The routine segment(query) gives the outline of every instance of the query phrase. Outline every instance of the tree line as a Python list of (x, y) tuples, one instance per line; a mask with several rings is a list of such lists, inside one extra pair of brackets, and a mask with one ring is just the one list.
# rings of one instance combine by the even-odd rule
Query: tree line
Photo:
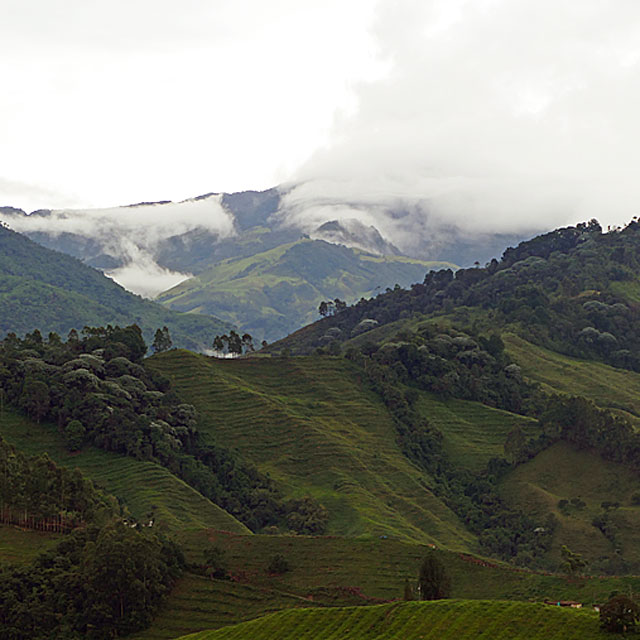
[(75, 530), (64, 538), (54, 549), (42, 554), (30, 565), (17, 567), (5, 566), (0, 567), (0, 635), (9, 640), (74, 640), (84, 638), (100, 640), (123, 636), (148, 626), (161, 600), (170, 590), (183, 569), (184, 559), (177, 546), (147, 530), (134, 529), (115, 518), (102, 525), (92, 524)]
[(45, 454), (32, 457), (26, 457), (0, 438), (0, 523), (5, 524), (13, 524), (34, 529), (58, 532), (67, 532), (94, 520), (98, 512), (107, 516), (117, 513), (117, 506), (114, 500), (97, 491), (91, 482), (85, 478), (79, 470), (70, 470), (58, 466)]

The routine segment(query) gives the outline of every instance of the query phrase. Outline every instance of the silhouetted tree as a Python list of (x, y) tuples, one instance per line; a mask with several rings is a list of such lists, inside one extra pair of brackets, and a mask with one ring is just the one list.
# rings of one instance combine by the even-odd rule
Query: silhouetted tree
[(420, 569), (418, 581), (420, 595), (420, 599), (425, 600), (433, 600), (446, 598), (450, 595), (451, 589), (451, 582), (445, 567), (441, 560), (437, 556), (435, 552), (431, 552), (425, 558)]

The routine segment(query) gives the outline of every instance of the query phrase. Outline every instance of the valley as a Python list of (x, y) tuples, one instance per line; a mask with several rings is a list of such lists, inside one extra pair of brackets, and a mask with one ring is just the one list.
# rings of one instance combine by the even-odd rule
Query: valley
[[(624, 236), (598, 238), (601, 270), (588, 273), (600, 289), (567, 296), (546, 281), (534, 314), (529, 311), (530, 298), (516, 295), (532, 267), (538, 275), (546, 268), (529, 255), (513, 263), (508, 251), (500, 267), (437, 271), (408, 289), (395, 288), (311, 324), (261, 350), (238, 358), (216, 358), (173, 346), (147, 357), (140, 328), (88, 328), (66, 340), (39, 331), (5, 338), (0, 346), (2, 395), (0, 435), (20, 455), (76, 470), (103, 495), (104, 505), (76, 536), (107, 536), (115, 517), (131, 524), (131, 535), (175, 549), (177, 565), (163, 568), (168, 586), (141, 624), (123, 616), (128, 636), (137, 640), (233, 637), (321, 637), (466, 637), (484, 637), (543, 637), (602, 637), (597, 614), (588, 609), (615, 594), (639, 590), (640, 483), (635, 458), (640, 374), (617, 341), (637, 341), (636, 307), (615, 288), (607, 289), (609, 243), (635, 242), (631, 226)], [(1, 525), (0, 553), (6, 589), (14, 589), (20, 571), (32, 571), (35, 580), (45, 559), (64, 552), (67, 536)], [(415, 587), (421, 560), (435, 553), (452, 579), (451, 599), (431, 603), (403, 602)], [(546, 600), (575, 600), (585, 605), (579, 612), (538, 604)], [(548, 260), (580, 259), (583, 241)], [(561, 336), (592, 335), (585, 328), (614, 336), (598, 343)], [(544, 251), (544, 238), (517, 248), (518, 256)], [(81, 634), (82, 622), (65, 609), (58, 613)], [(69, 425), (74, 419), (82, 424), (80, 442), (71, 439)], [(512, 270), (514, 281), (505, 290), (501, 271)], [(563, 326), (554, 325), (559, 304), (563, 304)], [(94, 553), (89, 541), (81, 553)]]

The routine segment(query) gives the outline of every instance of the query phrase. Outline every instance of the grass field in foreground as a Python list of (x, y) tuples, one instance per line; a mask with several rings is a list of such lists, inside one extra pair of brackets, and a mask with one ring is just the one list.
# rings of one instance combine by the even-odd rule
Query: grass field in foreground
[(135, 517), (144, 518), (155, 506), (155, 517), (158, 525), (170, 531), (189, 529), (214, 528), (242, 533), (249, 533), (248, 529), (237, 520), (158, 464), (136, 460), (130, 457), (108, 452), (92, 447), (85, 447), (82, 451), (71, 454), (64, 448), (56, 428), (48, 424), (35, 424), (16, 412), (5, 409), (0, 417), (0, 435), (20, 451), (28, 455), (36, 455), (46, 452), (58, 464), (72, 468), (76, 467), (103, 489), (121, 499)]
[(150, 628), (136, 634), (129, 636), (130, 640), (168, 640), (197, 630), (217, 628), (253, 619), (272, 612), (295, 607), (305, 607), (314, 606), (311, 602), (272, 589), (256, 588), (251, 586), (223, 580), (213, 580), (187, 573), (178, 583), (156, 615)]
[(268, 473), (287, 496), (314, 495), (329, 511), (328, 533), (338, 535), (386, 535), (419, 542), (433, 542), (456, 549), (471, 549), (474, 544), (473, 536), (464, 528), (453, 513), (428, 489), (430, 479), (409, 461), (398, 448), (393, 420), (379, 397), (367, 388), (357, 367), (343, 358), (309, 357), (220, 360), (178, 350), (151, 357), (147, 363), (170, 377), (178, 394), (198, 410), (200, 430), (222, 445), (235, 448), (262, 471)]
[(612, 637), (609, 633), (600, 630), (597, 614), (590, 611), (573, 610), (537, 604), (496, 601), (444, 601), (431, 602), (411, 602), (351, 608), (287, 610), (239, 625), (188, 636), (189, 640), (435, 640), (593, 640)]
[[(389, 539), (352, 539), (336, 537), (272, 536), (259, 535), (244, 536), (212, 531), (185, 532), (179, 538), (190, 561), (201, 562), (203, 549), (217, 545), (223, 552), (227, 570), (235, 577), (233, 581), (210, 580), (192, 575), (185, 576), (169, 597), (150, 629), (137, 635), (134, 640), (164, 640), (189, 632), (216, 628), (247, 620), (271, 611), (300, 606), (340, 606), (363, 605), (402, 598), (405, 579), (415, 582), (421, 561), (429, 550), (426, 546)], [(505, 564), (448, 551), (437, 550), (451, 577), (455, 598), (533, 601), (572, 599), (589, 604), (606, 601), (613, 591), (640, 592), (640, 577), (586, 577), (569, 579), (565, 576), (530, 572)], [(271, 575), (268, 570), (271, 559), (277, 554), (284, 555), (291, 570), (281, 575)]]

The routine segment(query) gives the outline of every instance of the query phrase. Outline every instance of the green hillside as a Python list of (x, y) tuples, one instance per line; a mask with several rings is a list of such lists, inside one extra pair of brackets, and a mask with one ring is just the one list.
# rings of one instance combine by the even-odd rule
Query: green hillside
[[(187, 558), (195, 562), (201, 558), (203, 550), (213, 545), (223, 550), (229, 571), (241, 584), (248, 584), (261, 589), (283, 592), (326, 604), (368, 604), (399, 599), (403, 594), (405, 579), (415, 581), (420, 564), (431, 548), (424, 545), (386, 538), (356, 539), (338, 536), (317, 536), (311, 537), (260, 535), (247, 536), (217, 531), (191, 530), (178, 536)], [(636, 589), (640, 586), (640, 577), (585, 577), (579, 580), (560, 574), (533, 571), (478, 556), (437, 548), (437, 553), (447, 568), (452, 580), (452, 597), (470, 599), (486, 599), (541, 600), (547, 597), (558, 599), (572, 599), (588, 602), (604, 600), (613, 590)], [(291, 569), (282, 575), (271, 574), (267, 568), (275, 555), (285, 556)]]
[(199, 415), (199, 429), (221, 445), (237, 449), (241, 455), (269, 474), (286, 494), (293, 496), (311, 494), (329, 509), (328, 533), (336, 535), (387, 535), (415, 541), (440, 543), (457, 549), (468, 549), (474, 540), (457, 519), (428, 488), (429, 480), (399, 450), (391, 417), (378, 397), (368, 390), (356, 366), (341, 358), (317, 358), (217, 360), (179, 350), (149, 358), (148, 365), (168, 376), (182, 398), (196, 407)]
[(570, 357), (533, 344), (512, 333), (507, 333), (503, 336), (508, 352), (520, 366), (525, 375), (552, 391), (584, 396), (591, 399), (602, 407), (614, 410), (640, 426), (640, 373), (613, 367), (602, 363)]
[(150, 629), (128, 636), (133, 640), (172, 640), (177, 637), (198, 630), (218, 628), (244, 621), (252, 620), (266, 614), (295, 607), (305, 607), (314, 606), (308, 600), (273, 589), (269, 589), (223, 580), (213, 580), (192, 574), (188, 574), (181, 578), (167, 600), (161, 607)]
[[(591, 573), (603, 572), (620, 574), (639, 571), (640, 565), (640, 505), (634, 503), (633, 496), (640, 491), (640, 479), (633, 471), (618, 464), (604, 461), (592, 452), (578, 450), (566, 443), (560, 442), (539, 454), (532, 460), (519, 466), (504, 479), (501, 491), (507, 501), (542, 519), (551, 512), (558, 523), (551, 553), (560, 567), (560, 547), (565, 544), (588, 560), (587, 571)], [(607, 526), (604, 532), (593, 524), (594, 519), (604, 515)], [(603, 508), (602, 503), (618, 503), (619, 507)], [(584, 504), (572, 505), (571, 499), (579, 499)], [(564, 509), (560, 504), (561, 499), (570, 502)]]
[(250, 638), (256, 640), (415, 640), (421, 639), (444, 640), (475, 640), (481, 638), (496, 640), (586, 640), (611, 637), (600, 629), (597, 616), (594, 612), (568, 610), (540, 604), (486, 601), (437, 601), (397, 603), (367, 607), (345, 608), (327, 610), (317, 609), (288, 610), (249, 622), (216, 631), (204, 632), (188, 636), (189, 640), (230, 640)]
[(446, 262), (430, 262), (399, 256), (379, 256), (318, 240), (301, 239), (248, 257), (230, 258), (214, 264), (197, 275), (160, 295), (157, 299), (167, 306), (178, 311), (203, 313), (219, 317), (250, 333), (256, 338), (270, 341), (281, 337), (316, 319), (319, 302), (339, 297), (350, 303), (363, 297), (369, 297), (397, 284), (404, 286), (423, 279), (426, 271), (433, 269), (456, 267)]
[(444, 399), (432, 393), (422, 392), (416, 406), (421, 415), (442, 433), (444, 448), (453, 464), (477, 472), (484, 470), (490, 458), (504, 456), (504, 445), (507, 435), (515, 426), (520, 426), (528, 436), (534, 436), (539, 430), (536, 421), (530, 418), (487, 406), (480, 403), (454, 398)]
[[(634, 301), (636, 225), (609, 237), (592, 223), (547, 234), (509, 251), (486, 268), (433, 272), (409, 290), (395, 289), (307, 327), (260, 354), (223, 360), (176, 349), (151, 357), (138, 367), (140, 375), (163, 390), (127, 400), (135, 419), (118, 435), (119, 419), (110, 420), (108, 435), (121, 437), (127, 458), (88, 447), (73, 455), (63, 449), (58, 428), (29, 422), (10, 409), (0, 415), (0, 435), (27, 453), (49, 450), (53, 460), (79, 468), (115, 495), (140, 519), (154, 513), (158, 523), (182, 548), (193, 572), (183, 577), (149, 629), (135, 636), (139, 640), (166, 640), (199, 630), (195, 638), (578, 638), (603, 637), (592, 611), (572, 612), (531, 602), (566, 599), (603, 603), (613, 592), (638, 592), (640, 564), (640, 359), (640, 310)], [(63, 364), (50, 344), (40, 346), (39, 360), (27, 346), (8, 339), (2, 343), (6, 366), (0, 373), (4, 396), (37, 416), (38, 405), (29, 394), (46, 384), (63, 426), (68, 416), (60, 399), (64, 385), (78, 380), (114, 392), (114, 379), (99, 362), (96, 348)], [(452, 602), (400, 603), (406, 579), (414, 582), (422, 559), (434, 548), (453, 580)], [(294, 535), (294, 520), (305, 517), (305, 503), (322, 523), (320, 535)], [(170, 472), (174, 471), (237, 514), (238, 504), (254, 534)], [(0, 532), (0, 558), (20, 557), (21, 540), (14, 530)], [(242, 475), (248, 493), (222, 496), (211, 485)], [(574, 570), (563, 561), (563, 546), (587, 562)], [(281, 573), (270, 569), (277, 556), (289, 565)], [(104, 379), (78, 372), (92, 364)], [(198, 475), (204, 460), (218, 475)], [(207, 557), (219, 557), (222, 568), (214, 572)], [(135, 446), (135, 428), (150, 446)], [(82, 401), (82, 394), (69, 394), (67, 405)], [(133, 391), (131, 375), (116, 378)], [(288, 257), (274, 250), (271, 266)], [(253, 273), (250, 260), (238, 282)], [(116, 400), (104, 397), (106, 415)], [(193, 452), (192, 460), (176, 454), (181, 450)], [(153, 446), (162, 431), (164, 448)]]
[[(233, 580), (212, 580), (186, 575), (171, 594), (150, 628), (135, 636), (135, 640), (164, 640), (194, 631), (217, 628), (252, 619), (269, 612), (292, 607), (369, 605), (401, 598), (406, 579), (415, 580), (420, 563), (429, 549), (423, 545), (406, 543), (391, 539), (356, 540), (345, 537), (244, 536), (213, 531), (191, 531), (179, 537), (189, 560), (198, 561), (204, 549), (213, 545), (222, 549)], [(478, 557), (445, 551), (437, 551), (452, 578), (452, 598), (533, 601), (570, 599), (586, 603), (604, 602), (614, 590), (625, 592), (640, 590), (640, 577), (586, 577), (578, 579), (546, 573), (533, 572)], [(290, 564), (291, 570), (281, 575), (269, 574), (268, 567), (275, 554), (282, 554)]]
[(205, 315), (176, 313), (160, 305), (130, 293), (98, 271), (69, 256), (42, 247), (29, 239), (6, 228), (0, 226), (0, 336), (12, 331), (20, 335), (38, 329), (46, 336), (51, 330), (64, 336), (72, 328), (80, 330), (85, 326), (126, 325), (137, 323), (143, 331), (146, 341), (150, 344), (156, 329), (167, 325), (175, 345), (202, 351), (210, 346), (213, 336), (229, 329), (229, 324)]
[(248, 529), (234, 518), (158, 464), (136, 460), (132, 458), (86, 446), (81, 452), (69, 453), (63, 445), (61, 436), (54, 426), (46, 424), (37, 424), (10, 410), (4, 409), (0, 418), (0, 436), (25, 454), (33, 455), (46, 452), (58, 464), (69, 467), (76, 467), (99, 486), (122, 500), (134, 517), (143, 520), (153, 512), (158, 526), (170, 531), (174, 531), (192, 528), (213, 528), (240, 533), (249, 533)]

